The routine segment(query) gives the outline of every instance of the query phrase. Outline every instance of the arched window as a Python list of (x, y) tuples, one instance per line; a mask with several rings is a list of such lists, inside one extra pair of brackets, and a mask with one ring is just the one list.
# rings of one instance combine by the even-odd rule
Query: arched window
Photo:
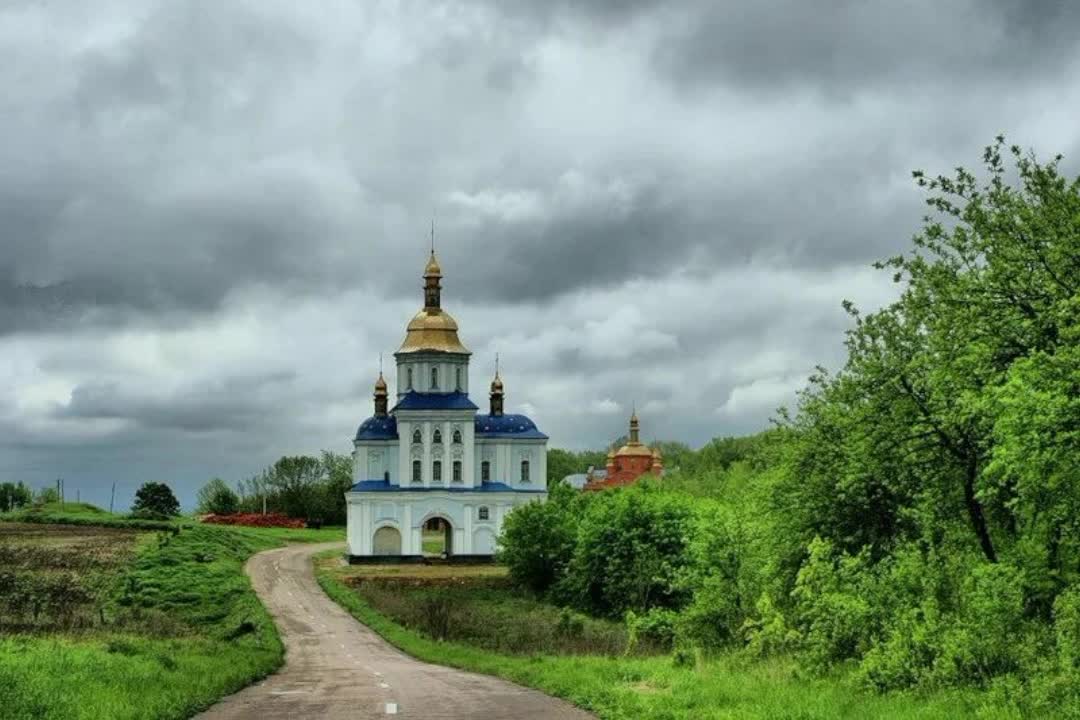
[(462, 382), (463, 374), (461, 368), (456, 368), (456, 390), (460, 392), (463, 388), (463, 384)]
[(525, 483), (530, 481), (529, 473), (530, 469), (528, 460), (523, 460), (521, 463), (521, 482)]
[(485, 506), (481, 506), (478, 510), (478, 516), (479, 520), (489, 520), (489, 508)]
[(422, 482), (422, 465), (420, 460), (414, 460), (412, 466), (412, 482), (418, 483)]
[(390, 479), (390, 475), (389, 471), (384, 471), (384, 482), (389, 483)]
[(442, 444), (442, 437), (441, 430), (436, 428), (433, 434), (433, 444), (440, 445)]
[(438, 460), (433, 462), (432, 471), (433, 469), (432, 480), (434, 482), (442, 482), (442, 462)]
[(490, 482), (490, 462), (485, 460), (481, 464), (481, 482)]
[(408, 368), (406, 376), (407, 380), (406, 381), (406, 390), (412, 390), (413, 386), (413, 372), (412, 368)]
[(438, 369), (437, 367), (431, 367), (431, 390), (437, 390), (439, 386)]
[(452, 468), (452, 481), (455, 483), (462, 483), (462, 461), (454, 461)]
[(455, 429), (452, 435), (452, 440), (453, 444), (462, 444), (462, 439), (461, 430)]
[(422, 435), (420, 429), (415, 429), (413, 433), (412, 440), (413, 444), (422, 444)]

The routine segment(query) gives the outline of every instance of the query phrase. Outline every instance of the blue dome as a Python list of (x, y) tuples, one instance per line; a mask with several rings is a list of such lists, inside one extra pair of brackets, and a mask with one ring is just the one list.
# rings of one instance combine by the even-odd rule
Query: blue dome
[(356, 440), (393, 440), (398, 438), (396, 419), (392, 414), (385, 416), (373, 416), (364, 421), (359, 427), (355, 437)]
[(534, 422), (528, 416), (517, 414), (506, 414), (502, 415), (475, 415), (475, 434), (479, 436), (494, 437), (505, 436), (521, 438), (547, 439), (546, 435), (538, 430)]

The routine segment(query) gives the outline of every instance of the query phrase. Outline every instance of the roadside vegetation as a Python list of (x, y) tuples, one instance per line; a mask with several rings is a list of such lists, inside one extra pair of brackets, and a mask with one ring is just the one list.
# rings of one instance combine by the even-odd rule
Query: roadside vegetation
[(673, 661), (672, 654), (654, 644), (634, 641), (626, 623), (595, 618), (544, 602), (508, 584), (504, 569), (455, 566), (423, 566), (343, 567), (338, 552), (326, 553), (317, 563), (317, 578), (326, 593), (359, 620), (405, 652), (424, 660), (497, 676), (561, 697), (608, 720), (675, 719), (725, 719), (736, 720), (893, 718), (907, 720), (947, 720), (978, 715), (988, 718), (1008, 717), (974, 693), (939, 693), (932, 697), (878, 696), (863, 691), (836, 672), (823, 677), (806, 677), (789, 656), (752, 661), (734, 652)]
[[(91, 718), (185, 718), (279, 667), (284, 652), (271, 621), (251, 588), (242, 566), (252, 553), (291, 541), (341, 540), (342, 529), (288, 530), (277, 528), (234, 528), (165, 521), (146, 529), (150, 521), (125, 519), (88, 506), (76, 508), (66, 503), (63, 513), (46, 506), (38, 508), (35, 522), (13, 522), (11, 512), (0, 520), (0, 706), (4, 720)], [(44, 522), (49, 517), (65, 519), (61, 526)]]

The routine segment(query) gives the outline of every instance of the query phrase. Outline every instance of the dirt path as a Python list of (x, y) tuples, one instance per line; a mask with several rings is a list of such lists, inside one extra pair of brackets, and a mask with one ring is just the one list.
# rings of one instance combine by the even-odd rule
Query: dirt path
[(427, 720), (505, 718), (586, 719), (590, 715), (562, 701), (495, 678), (425, 663), (403, 654), (353, 618), (325, 595), (315, 581), (311, 556), (337, 544), (291, 546), (256, 554), (245, 566), (256, 591), (277, 624), (286, 648), (286, 664), (278, 673), (227, 698), (196, 717), (206, 720), (297, 718), (338, 719), (384, 718), (390, 715)]

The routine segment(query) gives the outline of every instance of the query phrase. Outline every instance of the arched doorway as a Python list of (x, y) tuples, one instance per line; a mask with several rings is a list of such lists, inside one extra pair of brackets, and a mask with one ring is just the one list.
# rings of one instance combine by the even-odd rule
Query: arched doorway
[(376, 530), (373, 537), (373, 555), (401, 555), (401, 534), (397, 528), (390, 526), (383, 526)]
[(453, 551), (452, 545), (453, 529), (449, 520), (441, 516), (433, 516), (424, 521), (422, 528), (422, 553), (426, 556), (450, 556)]

